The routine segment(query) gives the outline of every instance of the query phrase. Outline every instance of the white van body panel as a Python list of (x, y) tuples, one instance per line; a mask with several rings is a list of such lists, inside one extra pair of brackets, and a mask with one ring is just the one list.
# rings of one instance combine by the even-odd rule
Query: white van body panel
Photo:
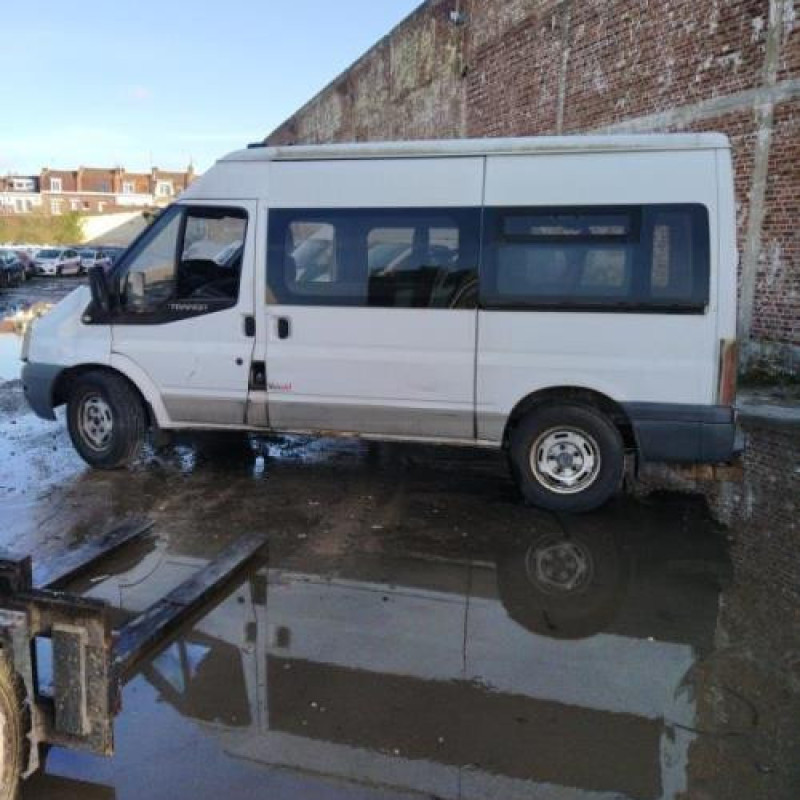
[[(270, 425), (278, 429), (338, 431), (375, 434), (462, 439), (474, 439), (476, 310), (334, 307), (269, 304), (267, 309), (266, 352)], [(298, 207), (385, 208), (481, 206), (483, 190), (484, 160), (476, 157), (433, 160), (272, 162), (270, 206), (276, 208)], [(279, 339), (276, 329), (280, 318), (289, 322), (291, 336)]]
[(108, 326), (98, 328), (85, 326), (82, 322), (82, 316), (91, 299), (89, 289), (83, 286), (74, 290), (34, 323), (27, 356), (29, 361), (66, 367), (89, 364), (104, 365), (109, 364), (111, 335)]
[(578, 153), (535, 155), (529, 157), (503, 156), (487, 156), (485, 202), (486, 206), (530, 206), (615, 205), (650, 203), (702, 203), (715, 207), (717, 202), (716, 169), (716, 150), (709, 149), (686, 152), (654, 152)]
[(158, 324), (113, 324), (112, 354), (136, 365), (155, 387), (160, 400), (159, 405), (167, 415), (161, 426), (168, 428), (190, 425), (209, 426), (241, 426), (245, 424), (249, 373), (253, 349), (253, 339), (244, 334), (244, 317), (251, 315), (254, 304), (253, 289), (254, 254), (257, 225), (257, 203), (252, 200), (201, 201), (195, 198), (191, 206), (235, 206), (248, 212), (248, 218), (238, 300), (234, 307), (205, 315)]
[(232, 200), (236, 201), (244, 199), (252, 200), (268, 196), (269, 190), (269, 164), (265, 162), (249, 164), (231, 163), (218, 164), (189, 185), (179, 197), (179, 202), (192, 203), (196, 201), (223, 200)]
[[(270, 309), (267, 331), (268, 386), (270, 425), (295, 430), (318, 430), (463, 439), (473, 437), (475, 311), (392, 309), (389, 315), (385, 309), (304, 308), (277, 306)], [(277, 317), (289, 318), (293, 335), (283, 342), (276, 334)]]
[(477, 357), (477, 437), (500, 442), (510, 413), (521, 400), (542, 390), (560, 387), (585, 388), (605, 395), (618, 403), (636, 402), (713, 404), (716, 387), (715, 363), (718, 357), (717, 286), (720, 258), (718, 215), (719, 211), (716, 150), (710, 149), (675, 154), (667, 152), (539, 155), (530, 157), (496, 156), (487, 157), (485, 205), (507, 207), (701, 203), (708, 208), (711, 268), (709, 309), (702, 315), (525, 311), (480, 311)]
[(484, 160), (480, 158), (451, 158), (447, 159), (391, 160), (386, 159), (319, 162), (271, 162), (269, 205), (273, 208), (369, 208), (394, 207), (398, 208), (480, 206), (482, 201)]
[(500, 442), (509, 414), (520, 401), (539, 391), (561, 387), (581, 388), (600, 393), (618, 403), (641, 402), (704, 404), (711, 402), (714, 376), (708, 366), (716, 347), (714, 324), (705, 317), (670, 316), (661, 318), (657, 327), (647, 325), (649, 315), (576, 313), (567, 316), (561, 312), (546, 313), (488, 312), (480, 314), (478, 363), (477, 418), (479, 438)]

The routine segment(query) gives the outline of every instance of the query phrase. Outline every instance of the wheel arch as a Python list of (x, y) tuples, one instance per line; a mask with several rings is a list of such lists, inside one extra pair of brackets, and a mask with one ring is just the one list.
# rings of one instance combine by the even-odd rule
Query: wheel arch
[(86, 363), (63, 370), (59, 375), (53, 387), (53, 399), (52, 404), (54, 408), (66, 403), (68, 400), (72, 385), (82, 376), (88, 373), (102, 372), (119, 376), (126, 382), (140, 399), (147, 415), (148, 424), (158, 426), (159, 421), (153, 406), (136, 381), (122, 371), (108, 365), (91, 363)]
[(621, 404), (602, 392), (578, 386), (557, 386), (535, 391), (522, 398), (513, 408), (506, 422), (502, 440), (504, 449), (508, 447), (513, 431), (523, 418), (537, 408), (544, 406), (557, 406), (563, 404), (582, 405), (601, 412), (606, 415), (615, 426), (621, 435), (625, 449), (631, 451), (637, 451), (637, 444), (634, 429), (629, 416)]

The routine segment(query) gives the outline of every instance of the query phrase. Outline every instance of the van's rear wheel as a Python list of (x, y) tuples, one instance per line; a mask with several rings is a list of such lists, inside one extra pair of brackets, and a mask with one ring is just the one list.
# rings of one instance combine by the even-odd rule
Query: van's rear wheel
[(74, 446), (83, 459), (93, 467), (101, 469), (115, 469), (127, 466), (136, 460), (144, 443), (147, 427), (147, 418), (141, 399), (132, 387), (120, 376), (109, 372), (95, 371), (81, 376), (73, 384), (67, 404), (67, 419), (70, 436)]
[(523, 495), (532, 504), (555, 511), (588, 511), (603, 505), (619, 488), (624, 471), (624, 447), (619, 431), (607, 417), (591, 408), (577, 405), (553, 406), (548, 405), (535, 410), (525, 417), (511, 434), (510, 457), (513, 472)]

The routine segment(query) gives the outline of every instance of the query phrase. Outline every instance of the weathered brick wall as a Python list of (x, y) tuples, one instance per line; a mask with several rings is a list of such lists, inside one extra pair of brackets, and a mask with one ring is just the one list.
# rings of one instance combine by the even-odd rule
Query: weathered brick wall
[[(754, 342), (746, 351), (749, 360), (766, 359), (776, 368), (800, 372), (800, 29), (800, 0), (430, 0), (267, 138), (273, 144), (441, 137), (565, 134), (589, 132), (720, 130), (730, 135), (734, 149), (740, 249), (741, 336)], [(463, 24), (450, 18), (454, 12), (465, 15)]]
[(460, 63), (463, 32), (449, 22), (449, 4), (434, 3), (421, 7), (405, 21), (398, 31), (386, 37), (271, 135), (270, 140), (273, 144), (453, 137), (464, 135), (463, 115), (464, 97)]

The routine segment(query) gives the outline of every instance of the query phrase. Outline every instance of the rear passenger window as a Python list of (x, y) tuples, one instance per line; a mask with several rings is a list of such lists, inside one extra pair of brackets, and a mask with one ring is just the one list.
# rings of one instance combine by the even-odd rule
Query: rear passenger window
[(271, 302), (313, 305), (354, 305), (393, 308), (476, 308), (478, 288), (477, 273), (480, 211), (476, 210), (448, 209), (426, 210), (369, 209), (364, 210), (304, 211), (275, 211), (271, 213), (269, 250), (268, 281)]
[(550, 308), (554, 310), (582, 308), (702, 312), (708, 300), (709, 272), (708, 218), (705, 208), (697, 205), (602, 208), (494, 210), (488, 213), (487, 230), (495, 232), (487, 244), (482, 292), (486, 308)]
[(287, 229), (286, 254), (286, 278), (296, 292), (312, 294), (320, 289), (319, 284), (330, 284), (336, 282), (336, 262), (335, 233), (332, 225), (318, 222), (305, 222), (300, 220), (291, 223)]

